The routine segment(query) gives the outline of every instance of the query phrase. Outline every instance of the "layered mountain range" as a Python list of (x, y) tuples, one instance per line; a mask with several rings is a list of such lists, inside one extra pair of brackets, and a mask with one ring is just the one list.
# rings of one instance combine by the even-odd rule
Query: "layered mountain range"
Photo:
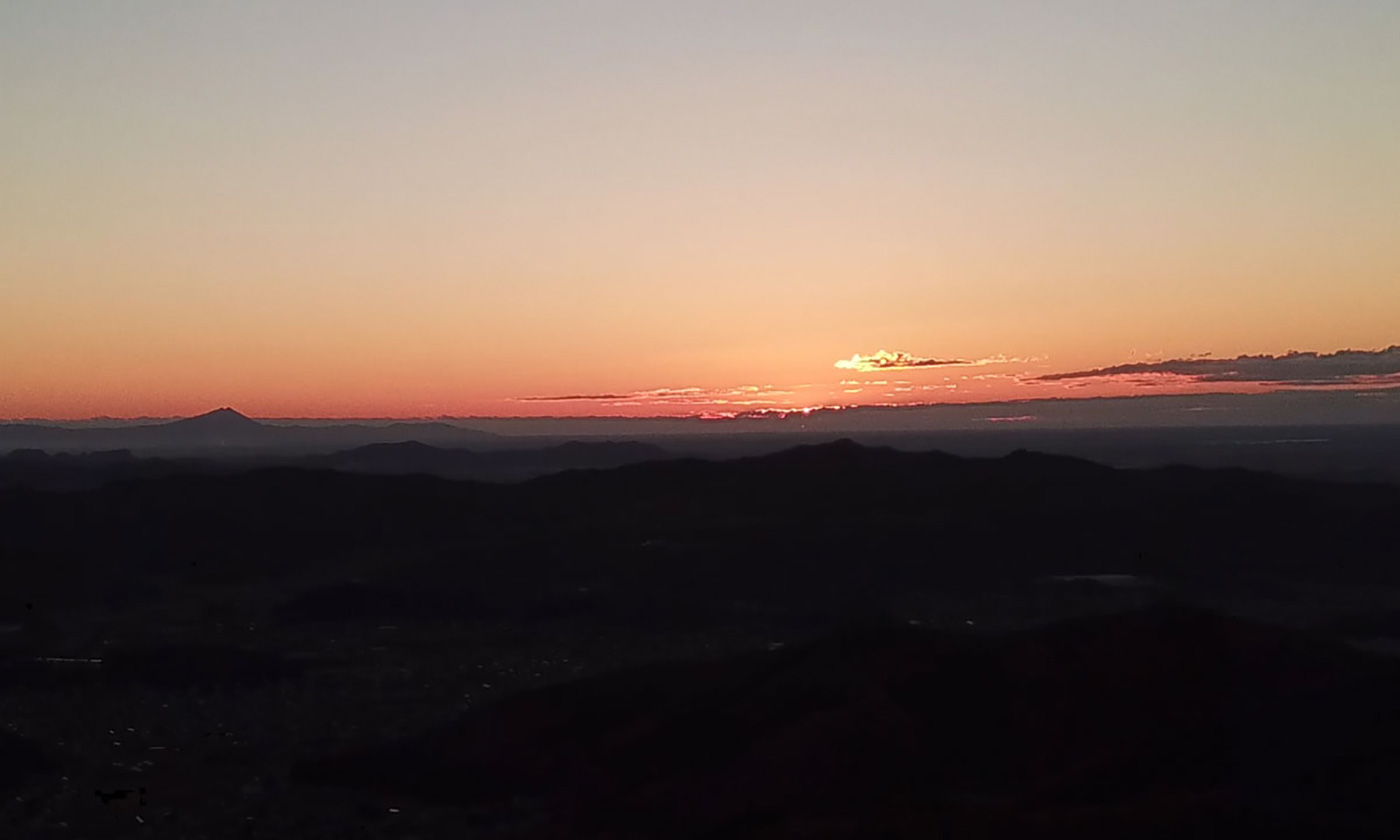
[(421, 442), (431, 444), (462, 446), (494, 440), (496, 435), (445, 423), (424, 422), (377, 424), (289, 425), (258, 422), (227, 406), (199, 416), (171, 421), (132, 425), (71, 427), (29, 423), (0, 424), (0, 452), (14, 450), (41, 450), (49, 452), (94, 452), (106, 450), (130, 450), (143, 454), (207, 454), (214, 451), (264, 452), (281, 450), (330, 451), (382, 443)]

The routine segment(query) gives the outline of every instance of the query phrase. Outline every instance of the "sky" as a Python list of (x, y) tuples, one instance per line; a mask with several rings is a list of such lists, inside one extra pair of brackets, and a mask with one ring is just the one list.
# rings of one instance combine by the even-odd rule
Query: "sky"
[(1400, 386), (1400, 4), (1390, 0), (979, 0), (708, 0), (312, 1), (15, 0), (0, 7), (0, 418), (183, 415), (229, 404), (253, 416), (736, 415), (822, 406)]

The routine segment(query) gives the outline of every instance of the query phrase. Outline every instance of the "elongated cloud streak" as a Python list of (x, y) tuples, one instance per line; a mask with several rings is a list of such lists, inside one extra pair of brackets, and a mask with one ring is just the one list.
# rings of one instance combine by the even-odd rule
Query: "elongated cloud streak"
[(1400, 345), (1393, 345), (1385, 349), (1373, 351), (1343, 350), (1326, 354), (1314, 352), (1292, 352), (1282, 355), (1244, 355), (1231, 359), (1188, 358), (1151, 362), (1131, 363), (1096, 369), (1048, 374), (1037, 377), (1033, 381), (1061, 381), (1144, 375), (1162, 375), (1186, 377), (1200, 383), (1254, 383), (1313, 387), (1343, 385), (1383, 384), (1400, 377)]
[(893, 352), (882, 350), (867, 356), (857, 354), (848, 359), (838, 360), (833, 366), (839, 369), (867, 372), (874, 371), (939, 367), (978, 366), (996, 364), (1023, 363), (1031, 360), (1000, 355), (975, 360), (957, 359), (942, 359), (930, 357), (921, 357), (902, 351)]
[(616, 405), (679, 404), (695, 404), (726, 403), (739, 405), (750, 404), (767, 404), (772, 401), (762, 399), (766, 397), (793, 395), (795, 391), (779, 389), (769, 385), (761, 386), (747, 385), (733, 388), (709, 389), (696, 387), (676, 388), (663, 388), (621, 393), (574, 394), (517, 397), (516, 402), (598, 402)]
[(570, 394), (568, 395), (540, 396), (531, 396), (515, 398), (520, 402), (574, 402), (619, 400), (632, 398), (632, 394)]

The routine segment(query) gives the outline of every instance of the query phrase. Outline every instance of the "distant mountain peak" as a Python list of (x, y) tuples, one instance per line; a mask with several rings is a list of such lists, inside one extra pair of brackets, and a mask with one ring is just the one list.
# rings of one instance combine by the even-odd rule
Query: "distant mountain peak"
[(226, 428), (244, 428), (262, 425), (231, 407), (222, 407), (206, 413), (174, 422), (183, 425), (208, 426)]
[(343, 455), (373, 453), (396, 453), (400, 454), (413, 453), (444, 453), (453, 451), (415, 440), (372, 443), (338, 453)]
[[(819, 443), (800, 445), (788, 450), (790, 457), (813, 458), (830, 458), (834, 457), (845, 458), (876, 457), (892, 452), (888, 447), (864, 445), (848, 437), (843, 437), (835, 440)], [(781, 457), (785, 454), (775, 453)]]

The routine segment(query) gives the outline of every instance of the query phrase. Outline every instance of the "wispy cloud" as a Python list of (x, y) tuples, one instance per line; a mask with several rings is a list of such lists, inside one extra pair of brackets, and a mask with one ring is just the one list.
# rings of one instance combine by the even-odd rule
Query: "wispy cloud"
[(1030, 380), (1045, 382), (1091, 380), (1113, 378), (1128, 379), (1142, 386), (1161, 384), (1174, 380), (1201, 383), (1242, 383), (1302, 387), (1318, 387), (1400, 383), (1400, 344), (1380, 350), (1341, 350), (1333, 353), (1291, 352), (1281, 355), (1242, 355), (1232, 359), (1216, 359), (1200, 356), (1159, 361), (1136, 362), (1095, 369), (1047, 374)]
[(775, 403), (770, 397), (791, 396), (795, 391), (776, 388), (770, 385), (746, 385), (732, 388), (707, 389), (698, 387), (664, 388), (618, 393), (572, 394), (516, 397), (513, 401), (547, 403), (588, 402), (608, 404), (614, 406), (637, 406), (661, 404), (680, 405), (699, 405), (722, 404), (745, 405), (766, 405)]
[(627, 399), (632, 395), (624, 394), (571, 394), (567, 395), (539, 396), (531, 396), (515, 398), (517, 402), (578, 402), (605, 401)]
[(1024, 363), (1035, 360), (998, 355), (974, 360), (954, 358), (921, 357), (902, 351), (887, 351), (882, 349), (871, 355), (863, 355), (857, 354), (848, 359), (838, 360), (833, 366), (838, 369), (867, 372), (874, 371), (942, 367), (975, 366), (998, 364)]

